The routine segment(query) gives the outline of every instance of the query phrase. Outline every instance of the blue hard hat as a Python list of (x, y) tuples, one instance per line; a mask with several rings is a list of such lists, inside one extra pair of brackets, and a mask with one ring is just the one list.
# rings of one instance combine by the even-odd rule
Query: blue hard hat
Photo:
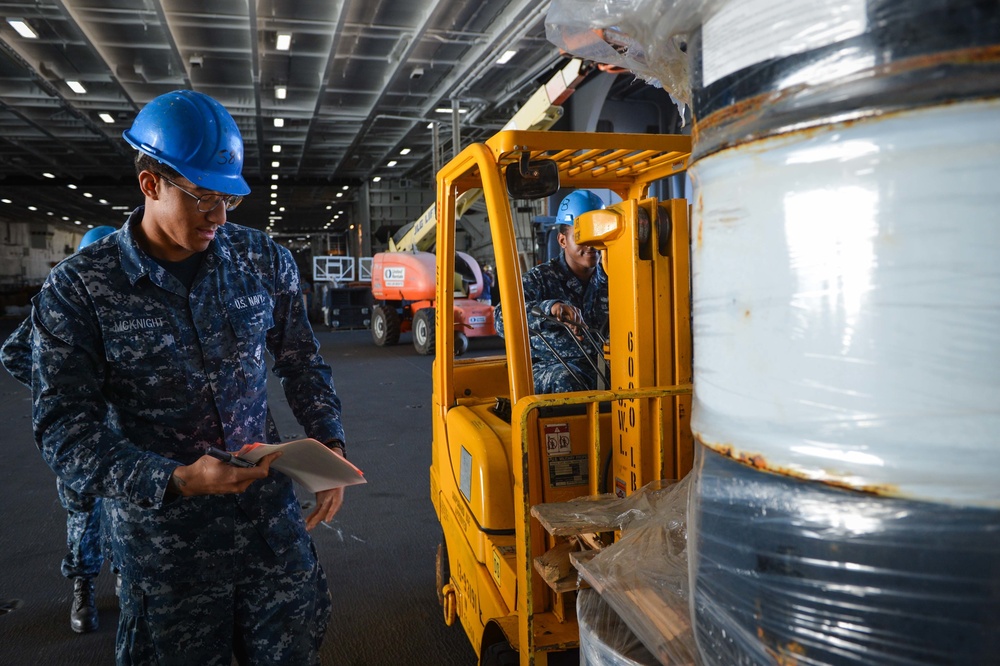
[(82, 238), (78, 246), (77, 251), (78, 251), (117, 230), (113, 226), (98, 226), (87, 231)]
[(130, 145), (172, 168), (199, 187), (225, 194), (246, 195), (251, 191), (241, 174), (244, 156), (242, 136), (232, 116), (220, 103), (205, 94), (188, 90), (176, 90), (156, 97), (143, 108), (136, 117), (131, 128), (123, 132), (123, 136)]
[(561, 225), (572, 225), (577, 217), (582, 214), (590, 211), (604, 208), (604, 204), (600, 197), (588, 190), (577, 190), (564, 197), (559, 206), (557, 214), (557, 223)]

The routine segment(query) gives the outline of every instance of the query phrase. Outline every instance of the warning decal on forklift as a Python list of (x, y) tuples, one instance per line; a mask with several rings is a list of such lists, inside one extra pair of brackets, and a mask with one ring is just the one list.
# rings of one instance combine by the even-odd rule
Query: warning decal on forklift
[(383, 276), (385, 287), (403, 287), (405, 279), (405, 267), (387, 267), (383, 269)]
[(587, 485), (589, 478), (589, 464), (587, 455), (568, 455), (549, 459), (549, 480), (552, 487)]
[(544, 427), (544, 432), (546, 451), (549, 456), (553, 456), (566, 455), (572, 453), (570, 433), (568, 424), (564, 423), (558, 424), (546, 424)]

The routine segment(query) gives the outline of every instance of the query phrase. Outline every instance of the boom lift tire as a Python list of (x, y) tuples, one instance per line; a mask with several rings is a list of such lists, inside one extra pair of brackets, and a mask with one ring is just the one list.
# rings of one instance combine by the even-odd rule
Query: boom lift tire
[(505, 641), (501, 641), (490, 645), (483, 650), (481, 657), (481, 666), (519, 666), (520, 662), (518, 653)]
[(435, 308), (429, 308), (420, 309), (414, 316), (412, 327), (413, 344), (418, 354), (425, 355), (433, 355), (435, 351)]
[(401, 324), (401, 318), (394, 308), (390, 306), (380, 304), (373, 307), (371, 326), (371, 330), (374, 343), (379, 347), (396, 345), (399, 340)]

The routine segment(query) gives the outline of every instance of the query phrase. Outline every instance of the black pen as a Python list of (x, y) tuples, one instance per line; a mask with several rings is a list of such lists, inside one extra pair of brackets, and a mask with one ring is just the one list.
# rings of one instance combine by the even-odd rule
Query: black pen
[(247, 468), (256, 466), (256, 463), (242, 459), (233, 454), (213, 447), (209, 447), (206, 453), (211, 456), (219, 460), (234, 466)]

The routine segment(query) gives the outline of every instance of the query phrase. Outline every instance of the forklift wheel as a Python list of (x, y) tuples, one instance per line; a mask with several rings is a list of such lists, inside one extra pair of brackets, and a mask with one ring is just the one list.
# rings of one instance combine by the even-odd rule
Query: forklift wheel
[(480, 662), (482, 666), (519, 666), (520, 662), (518, 654), (507, 641), (503, 640), (489, 645), (482, 653)]

